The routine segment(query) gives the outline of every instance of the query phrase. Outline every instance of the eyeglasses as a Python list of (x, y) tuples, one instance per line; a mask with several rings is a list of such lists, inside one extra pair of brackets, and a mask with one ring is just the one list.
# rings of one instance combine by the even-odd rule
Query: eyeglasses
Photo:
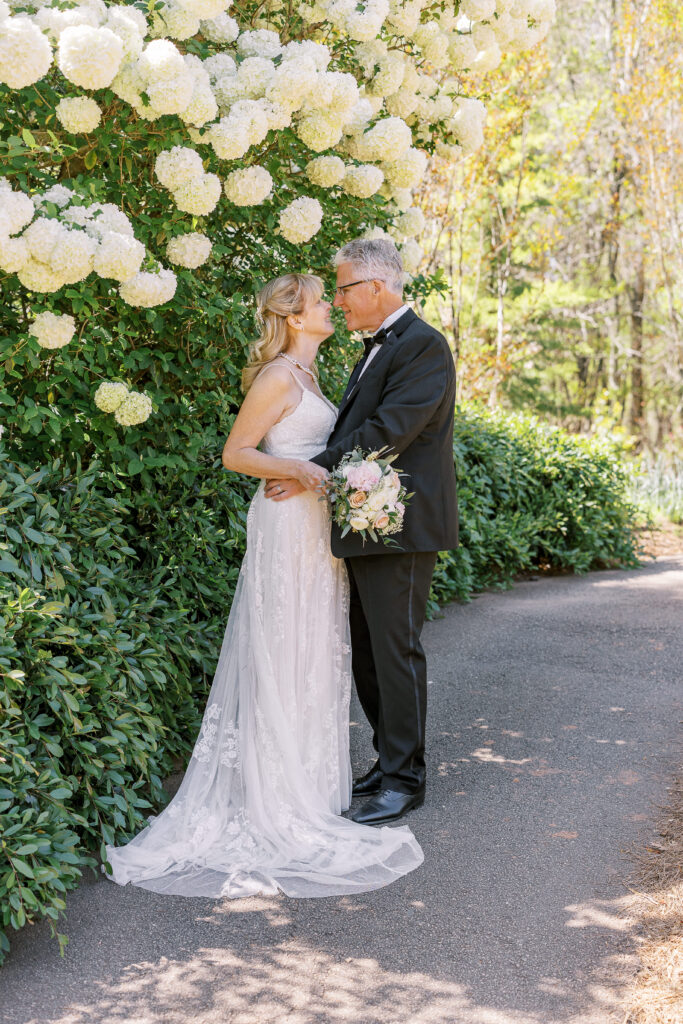
[(335, 294), (339, 294), (343, 297), (346, 290), (350, 288), (355, 286), (360, 283), (366, 283), (373, 280), (385, 280), (383, 279), (376, 278), (372, 278), (364, 279), (359, 279), (359, 280), (342, 286), (338, 286), (335, 290)]

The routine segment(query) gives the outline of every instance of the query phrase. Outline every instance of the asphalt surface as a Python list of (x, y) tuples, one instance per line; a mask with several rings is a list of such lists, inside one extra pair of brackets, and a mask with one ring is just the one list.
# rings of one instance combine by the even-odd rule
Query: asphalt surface
[[(653, 838), (655, 816), (680, 753), (683, 598), (683, 556), (662, 558), (639, 570), (530, 580), (446, 609), (443, 618), (427, 624), (423, 636), (429, 660), (429, 790), (425, 806), (407, 819), (427, 854), (424, 866), (390, 887), (362, 896), (304, 900), (279, 897), (219, 902), (163, 896), (101, 880), (86, 883), (68, 897), (68, 952), (62, 960), (44, 922), (18, 933), (0, 979), (1, 1024), (340, 1024), (604, 1024), (619, 1019), (619, 999), (636, 966), (637, 926), (629, 916), (628, 863), (624, 850)], [(356, 706), (352, 728), (354, 763), (361, 772), (370, 760), (368, 731)]]

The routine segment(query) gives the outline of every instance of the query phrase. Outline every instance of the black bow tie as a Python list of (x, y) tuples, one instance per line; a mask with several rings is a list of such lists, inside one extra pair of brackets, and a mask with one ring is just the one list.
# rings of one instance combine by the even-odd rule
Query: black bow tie
[(366, 356), (370, 352), (375, 345), (380, 345), (386, 340), (387, 334), (386, 329), (382, 329), (372, 336), (363, 338), (363, 342)]

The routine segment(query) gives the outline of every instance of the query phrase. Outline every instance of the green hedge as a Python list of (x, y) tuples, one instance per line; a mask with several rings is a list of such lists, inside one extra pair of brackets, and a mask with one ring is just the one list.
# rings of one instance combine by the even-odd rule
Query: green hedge
[[(7, 932), (41, 916), (49, 917), (55, 936), (66, 890), (75, 886), (84, 867), (97, 866), (104, 842), (119, 842), (140, 828), (147, 814), (164, 803), (161, 783), (176, 759), (189, 756), (215, 666), (243, 551), (247, 504), (254, 485), (222, 470), (214, 442), (194, 447), (195, 472), (169, 465), (149, 466), (144, 476), (123, 477), (111, 463), (55, 460), (41, 468), (27, 467), (0, 445), (0, 856), (0, 959), (9, 947)], [(458, 411), (454, 442), (461, 512), (461, 548), (440, 555), (434, 580), (432, 606), (492, 585), (506, 585), (518, 572), (544, 565), (579, 571), (601, 566), (637, 564), (633, 509), (624, 496), (625, 476), (615, 453), (602, 443), (575, 438), (522, 417), (504, 417), (469, 408)]]

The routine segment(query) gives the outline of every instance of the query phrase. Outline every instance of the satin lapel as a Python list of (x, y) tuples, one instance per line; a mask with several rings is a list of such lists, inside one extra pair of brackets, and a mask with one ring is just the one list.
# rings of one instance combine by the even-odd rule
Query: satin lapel
[(338, 417), (340, 417), (356, 396), (360, 388), (365, 382), (368, 376), (372, 374), (375, 370), (388, 355), (397, 339), (392, 329), (388, 329), (386, 338), (381, 346), (379, 351), (374, 357), (370, 365), (363, 374), (345, 394), (340, 405)]

